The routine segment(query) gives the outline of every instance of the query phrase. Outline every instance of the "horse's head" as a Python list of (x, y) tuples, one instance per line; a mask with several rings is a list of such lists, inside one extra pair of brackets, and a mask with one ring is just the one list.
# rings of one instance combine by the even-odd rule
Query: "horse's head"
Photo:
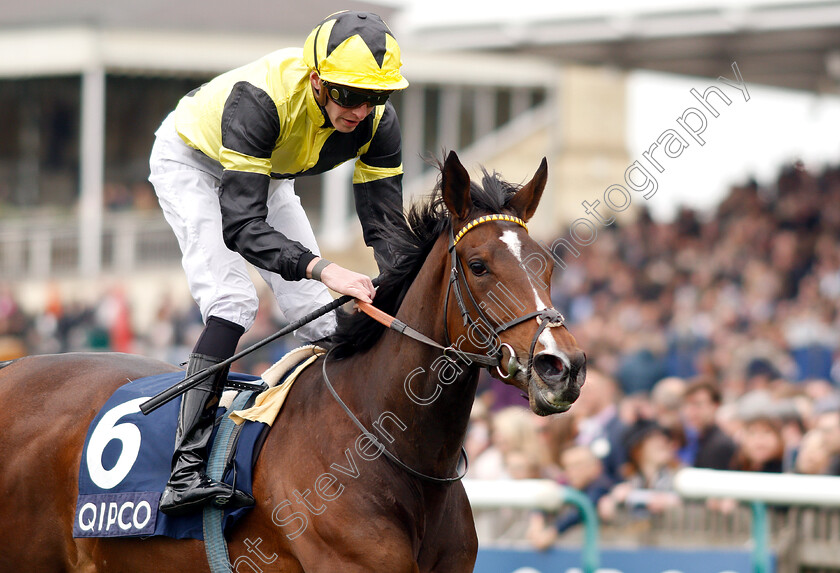
[(552, 260), (528, 234), (525, 224), (535, 212), (547, 181), (547, 165), (544, 159), (532, 180), (511, 195), (498, 213), (487, 212), (472, 203), (470, 177), (455, 153), (451, 152), (443, 165), (441, 183), (443, 199), (452, 217), (450, 245), (452, 270), (446, 307), (448, 333), (459, 351), (497, 355), (502, 365), (492, 370), (494, 376), (528, 393), (531, 410), (541, 416), (568, 410), (579, 394), (585, 378), (586, 364), (585, 355), (563, 323), (563, 316), (553, 308), (550, 296)]

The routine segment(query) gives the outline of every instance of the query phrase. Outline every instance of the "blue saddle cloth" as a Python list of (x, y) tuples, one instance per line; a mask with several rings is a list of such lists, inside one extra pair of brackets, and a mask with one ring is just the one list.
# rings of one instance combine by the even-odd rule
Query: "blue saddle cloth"
[[(184, 379), (184, 372), (175, 372), (138, 379), (128, 383), (115, 391), (93, 420), (86, 436), (79, 472), (79, 491), (73, 529), (74, 537), (166, 536), (176, 538), (203, 539), (201, 510), (191, 515), (176, 517), (168, 516), (158, 511), (159, 500), (169, 477), (181, 397), (176, 398), (146, 416), (140, 412), (139, 405), (158, 393)], [(252, 494), (252, 469), (268, 427), (262, 423), (245, 422), (238, 434), (236, 448), (223, 480), (239, 489)], [(224, 511), (223, 526), (226, 533), (247, 511), (249, 507)], [(229, 380), (256, 382), (260, 377), (231, 373)], [(225, 410), (219, 409), (218, 415), (223, 415)]]

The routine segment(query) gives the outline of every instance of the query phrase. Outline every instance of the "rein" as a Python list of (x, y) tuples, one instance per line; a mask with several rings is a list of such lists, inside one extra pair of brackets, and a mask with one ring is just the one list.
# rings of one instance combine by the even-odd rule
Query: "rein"
[(370, 317), (386, 327), (415, 340), (438, 349), (442, 351), (443, 355), (452, 360), (462, 357), (486, 367), (498, 366), (500, 362), (498, 357), (493, 357), (483, 354), (469, 353), (458, 349), (451, 345), (445, 347), (426, 336), (394, 317), (366, 302), (356, 300), (357, 307)]
[[(488, 338), (480, 328), (474, 328), (488, 348), (494, 347), (495, 351), (491, 355), (465, 352), (451, 344), (448, 328), (444, 329), (446, 341), (446, 346), (440, 344), (394, 317), (368, 303), (356, 300), (357, 306), (370, 317), (386, 327), (417, 341), (441, 350), (444, 357), (452, 361), (461, 359), (469, 365), (474, 363), (488, 368), (495, 367), (501, 378), (506, 380), (512, 378), (521, 367), (512, 347), (508, 343), (497, 344)], [(454, 293), (455, 299), (464, 322), (464, 326), (472, 326), (476, 324), (466, 306), (461, 288), (463, 269), (455, 249), (458, 243), (468, 231), (485, 222), (498, 221), (514, 222), (527, 230), (525, 222), (521, 218), (500, 214), (494, 214), (477, 218), (469, 222), (456, 235), (450, 226), (449, 248), (451, 273), (444, 304), (444, 324), (448, 324), (447, 315), (450, 292)], [(469, 460), (462, 444), (458, 466), (463, 459), (463, 470), (453, 477), (441, 478), (424, 474), (408, 466), (386, 449), (376, 436), (369, 432), (339, 396), (328, 377), (326, 369), (326, 363), (333, 349), (329, 349), (322, 363), (322, 374), (327, 388), (345, 412), (366, 437), (371, 440), (386, 457), (412, 476), (435, 483), (448, 484), (461, 480), (466, 474)], [(493, 328), (492, 336), (497, 336), (502, 332), (535, 317), (539, 325), (530, 345), (527, 371), (527, 379), (531, 374), (534, 350), (539, 337), (546, 328), (562, 326), (565, 319), (556, 309), (547, 308), (523, 315)], [(473, 306), (479, 314), (479, 319), (489, 326), (492, 324), (475, 299), (465, 281), (463, 285)], [(504, 346), (510, 353), (506, 374), (500, 370)]]
[(387, 449), (379, 440), (376, 436), (369, 431), (353, 413), (340, 397), (333, 386), (328, 377), (326, 369), (327, 361), (332, 351), (338, 347), (332, 347), (326, 354), (323, 359), (322, 366), (322, 374), (326, 385), (330, 392), (353, 422), (362, 432), (385, 456), (399, 467), (411, 475), (418, 478), (435, 483), (444, 484), (450, 484), (461, 480), (466, 474), (468, 470), (469, 460), (465, 449), (463, 445), (461, 447), (458, 466), (462, 465), (460, 460), (463, 460), (463, 470), (455, 476), (442, 478), (428, 475), (413, 469), (398, 458)]

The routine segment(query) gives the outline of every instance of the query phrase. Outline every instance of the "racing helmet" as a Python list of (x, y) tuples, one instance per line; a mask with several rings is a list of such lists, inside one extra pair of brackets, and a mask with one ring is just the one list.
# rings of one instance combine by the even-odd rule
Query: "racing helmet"
[(329, 16), (312, 30), (305, 42), (303, 50), (304, 61), (310, 70), (316, 71), (322, 80), (332, 84), (337, 84), (361, 90), (390, 91), (406, 89), (408, 82), (401, 74), (400, 69), (402, 64), (399, 46), (387, 26), (379, 16), (373, 13), (353, 11), (342, 11)]

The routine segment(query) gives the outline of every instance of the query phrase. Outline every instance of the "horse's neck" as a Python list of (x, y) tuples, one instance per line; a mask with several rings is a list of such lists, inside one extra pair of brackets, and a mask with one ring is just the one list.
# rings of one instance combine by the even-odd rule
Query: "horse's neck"
[[(377, 377), (372, 408), (374, 412), (389, 411), (397, 415), (406, 425), (403, 444), (398, 440), (393, 443), (394, 450), (415, 465), (415, 469), (438, 476), (451, 476), (459, 457), (476, 389), (478, 374), (477, 369), (444, 361), (440, 350), (416, 341), (393, 331), (387, 331), (369, 354), (384, 375)], [(444, 304), (449, 272), (445, 244), (439, 242), (428, 256), (427, 261), (409, 289), (397, 315), (399, 320), (442, 344), (445, 339)]]

